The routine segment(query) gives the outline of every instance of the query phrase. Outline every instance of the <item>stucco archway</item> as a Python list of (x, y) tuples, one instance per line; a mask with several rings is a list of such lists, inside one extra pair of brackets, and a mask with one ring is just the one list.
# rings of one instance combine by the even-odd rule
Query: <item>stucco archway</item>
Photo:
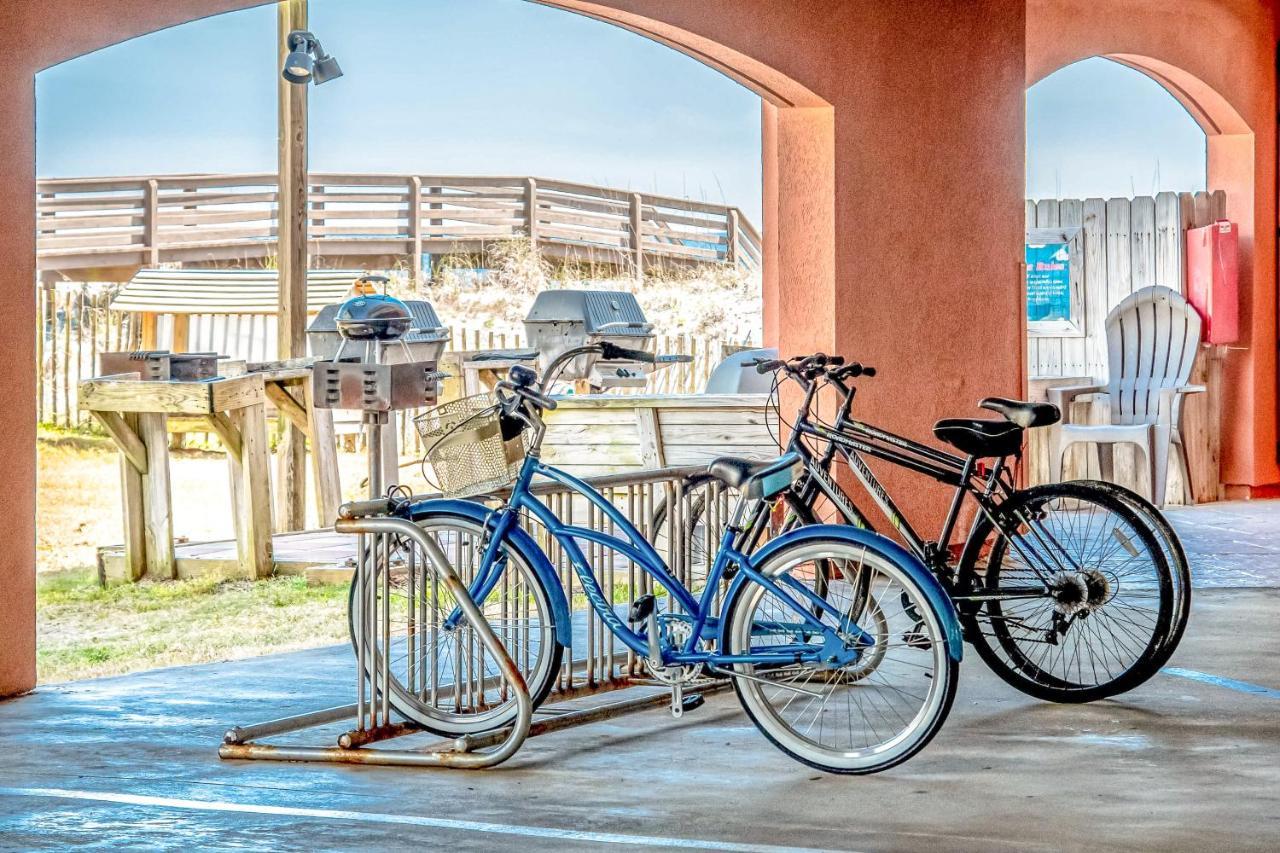
[(1206, 133), (1208, 187), (1226, 191), (1228, 216), (1239, 225), (1242, 341), (1228, 356), (1223, 393), (1222, 476), (1230, 498), (1275, 494), (1280, 477), (1277, 453), (1276, 133), (1275, 12), (1261, 4), (1234, 3), (1227, 0), (1186, 0), (1174, 14), (1163, 0), (1109, 0), (1100, 3), (1077, 0), (1027, 0), (1027, 86), (1060, 68), (1096, 55), (1126, 65), (1152, 78), (1183, 105)]
[[(923, 438), (940, 414), (965, 414), (985, 394), (1016, 394), (1021, 384), (1020, 274), (1025, 61), (1024, 0), (904, 0), (892, 3), (761, 3), (756, 0), (550, 0), (549, 5), (588, 14), (667, 43), (733, 76), (766, 98), (763, 121), (766, 335), (788, 352), (836, 350), (879, 366), (881, 373), (860, 397), (860, 410), (894, 428)], [(14, 318), (34, 312), (34, 74), (40, 69), (115, 42), (208, 15), (260, 4), (258, 0), (114, 0), (45, 0), (0, 8), (0, 107), (7, 119), (0, 140), (0, 291)], [(0, 465), (8, 480), (0, 505), (9, 527), (0, 560), (0, 696), (29, 689), (34, 681), (34, 324), (22, 322), (4, 327), (0, 375), (8, 405), (0, 408)], [(926, 484), (917, 491), (900, 492), (908, 507), (941, 517), (947, 497)]]

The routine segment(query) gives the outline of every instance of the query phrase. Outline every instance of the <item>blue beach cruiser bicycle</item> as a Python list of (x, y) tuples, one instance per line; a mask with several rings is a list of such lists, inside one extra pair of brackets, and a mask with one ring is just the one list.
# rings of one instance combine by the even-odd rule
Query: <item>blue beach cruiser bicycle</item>
[[(752, 722), (779, 748), (801, 762), (832, 773), (873, 773), (905, 761), (925, 746), (940, 728), (952, 705), (963, 643), (954, 610), (939, 582), (916, 557), (885, 537), (846, 525), (811, 525), (786, 533), (748, 554), (742, 526), (759, 503), (777, 500), (803, 471), (798, 456), (789, 454), (765, 463), (723, 457), (710, 465), (709, 474), (740, 494), (701, 590), (680, 583), (649, 541), (610, 501), (579, 479), (539, 460), (545, 427), (540, 413), (556, 407), (546, 389), (572, 358), (654, 361), (653, 354), (602, 343), (569, 349), (550, 364), (541, 382), (530, 368), (513, 367), (494, 395), (465, 398), (439, 407), (418, 418), (435, 479), (449, 498), (400, 502), (394, 513), (416, 524), (439, 545), (521, 672), (536, 708), (555, 685), (573, 630), (565, 585), (526, 524), (563, 552), (599, 620), (642, 661), (652, 679), (671, 688), (674, 715), (699, 704), (684, 688), (708, 677), (729, 679)], [(380, 558), (392, 577), (376, 591), (391, 612), (391, 626), (375, 644), (371, 676), (401, 716), (434, 733), (454, 737), (500, 729), (516, 716), (515, 696), (437, 575), (391, 553)], [(609, 553), (647, 575), (646, 593), (629, 602), (610, 601), (588, 556)], [(573, 493), (568, 506), (593, 507), (616, 534), (567, 523), (530, 491), (535, 478), (548, 478)], [(497, 509), (461, 497), (491, 493), (515, 482)], [(360, 613), (351, 607), (353, 637), (359, 633)]]

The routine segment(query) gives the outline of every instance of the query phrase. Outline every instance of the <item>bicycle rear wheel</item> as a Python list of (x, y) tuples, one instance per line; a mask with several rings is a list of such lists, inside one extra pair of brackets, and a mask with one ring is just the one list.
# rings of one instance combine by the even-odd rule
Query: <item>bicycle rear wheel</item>
[[(373, 585), (374, 605), (379, 613), (390, 611), (386, 638), (378, 619), (371, 677), (380, 692), (387, 690), (389, 704), (398, 714), (437, 735), (454, 736), (500, 728), (516, 717), (516, 700), (492, 655), (486, 652), (477, 633), (464, 618), (455, 627), (446, 623), (457, 607), (456, 600), (427, 564), (424, 554), (397, 540), (389, 553), (369, 553), (365, 580)], [(524, 677), (535, 708), (546, 698), (560, 667), (564, 649), (556, 637), (555, 617), (547, 591), (531, 562), (509, 539), (502, 548), (504, 566), (501, 580), (478, 606)], [(471, 587), (480, 566), (485, 539), (482, 525), (467, 516), (439, 512), (413, 519), (438, 546), (464, 584)], [(349, 594), (349, 626), (354, 647), (364, 618), (355, 581)], [(387, 668), (386, 684), (382, 675), (384, 655)]]
[(1189, 618), (1191, 601), (1191, 579), (1189, 563), (1184, 549), (1176, 532), (1164, 514), (1144, 497), (1120, 485), (1102, 481), (1083, 481), (1113, 494), (1131, 507), (1150, 528), (1158, 541), (1170, 569), (1173, 597), (1171, 623), (1156, 658), (1156, 667), (1162, 667), (1174, 653), (1184, 633)]
[(1126, 501), (1090, 483), (1070, 482), (1037, 486), (1017, 492), (1000, 506), (1001, 531), (985, 516), (976, 525), (961, 560), (956, 593), (968, 639), (993, 671), (1012, 686), (1038, 698), (1061, 702), (1086, 702), (1121, 693), (1143, 682), (1158, 670), (1174, 612), (1173, 584), (1167, 560), (1151, 528)]
[[(728, 655), (774, 651), (811, 653), (819, 642), (838, 659), (834, 661), (779, 664), (736, 664), (734, 687), (747, 714), (767, 738), (788, 755), (810, 766), (832, 773), (864, 774), (882, 771), (911, 758), (937, 734), (953, 703), (959, 664), (948, 653), (945, 623), (912, 573), (864, 545), (834, 537), (800, 541), (773, 554), (758, 570), (787, 593), (791, 603), (758, 583), (743, 583), (728, 606)], [(808, 608), (802, 589), (819, 596), (831, 606), (814, 615), (837, 635), (844, 650), (858, 649), (857, 659), (846, 660), (801, 620), (794, 604)], [(836, 568), (820, 592), (816, 581), (825, 574), (824, 566)]]

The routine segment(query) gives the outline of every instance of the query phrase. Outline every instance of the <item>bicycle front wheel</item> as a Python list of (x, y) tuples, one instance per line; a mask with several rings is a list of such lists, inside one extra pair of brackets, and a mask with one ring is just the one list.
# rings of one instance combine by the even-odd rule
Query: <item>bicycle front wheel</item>
[[(510, 723), (516, 715), (516, 701), (493, 656), (486, 651), (478, 634), (464, 618), (453, 626), (448, 618), (457, 611), (457, 601), (419, 550), (397, 540), (389, 553), (368, 553), (364, 580), (373, 587), (371, 601), (377, 616), (365, 614), (355, 581), (349, 596), (349, 624), (353, 646), (365, 620), (375, 625), (371, 679), (396, 712), (432, 733), (449, 737), (495, 729)], [(501, 549), (501, 578), (484, 600), (475, 602), (526, 681), (535, 709), (551, 690), (565, 650), (556, 637), (555, 617), (548, 593), (530, 560), (508, 540)], [(467, 516), (434, 512), (414, 520), (437, 545), (465, 586), (472, 588), (481, 565), (485, 538), (482, 525)]]
[(1032, 696), (1057, 702), (1086, 702), (1118, 694), (1139, 685), (1157, 671), (1173, 617), (1174, 595), (1168, 562), (1152, 530), (1128, 502), (1085, 481), (1039, 485), (1016, 493), (999, 508), (1000, 530), (985, 516), (974, 529), (961, 561), (957, 597), (969, 640), (989, 667), (1006, 682)]
[[(832, 773), (864, 774), (882, 771), (909, 759), (934, 737), (952, 707), (959, 665), (948, 653), (945, 623), (914, 576), (892, 560), (860, 544), (833, 538), (801, 541), (772, 555), (759, 570), (786, 594), (785, 598), (757, 583), (743, 584), (728, 607), (728, 654), (741, 655), (783, 651), (811, 657), (816, 644), (826, 644), (798, 614), (796, 604), (837, 633), (845, 650), (858, 649), (856, 659), (837, 651), (838, 661), (774, 664), (737, 664), (734, 686), (742, 705), (759, 730), (784, 752), (807, 765)], [(805, 589), (828, 604), (820, 607), (804, 594)]]

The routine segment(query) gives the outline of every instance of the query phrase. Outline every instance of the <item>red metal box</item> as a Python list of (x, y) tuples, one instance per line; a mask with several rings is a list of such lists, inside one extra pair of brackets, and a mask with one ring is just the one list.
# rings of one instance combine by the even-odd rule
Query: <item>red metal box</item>
[(1239, 336), (1238, 321), (1238, 230), (1234, 222), (1219, 220), (1211, 225), (1187, 230), (1187, 299), (1200, 313), (1204, 322), (1203, 339), (1206, 343), (1227, 344), (1236, 342)]

